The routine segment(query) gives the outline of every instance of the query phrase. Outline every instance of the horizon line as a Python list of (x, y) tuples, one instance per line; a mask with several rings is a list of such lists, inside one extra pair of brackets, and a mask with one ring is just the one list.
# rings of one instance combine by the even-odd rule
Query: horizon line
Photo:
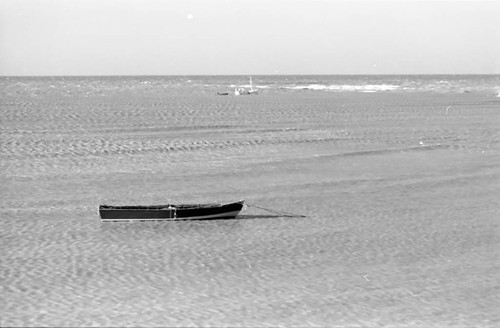
[(66, 75), (0, 75), (0, 78), (38, 77), (177, 77), (196, 76), (205, 77), (209, 76), (213, 77), (218, 76), (225, 76), (229, 77), (234, 76), (491, 76), (500, 75), (500, 73), (380, 73), (382, 74), (368, 73), (342, 74), (335, 73), (331, 74), (326, 73), (324, 74), (309, 74), (303, 73), (297, 74), (283, 73), (281, 74), (115, 74), (95, 75), (91, 74), (89, 75), (72, 74)]

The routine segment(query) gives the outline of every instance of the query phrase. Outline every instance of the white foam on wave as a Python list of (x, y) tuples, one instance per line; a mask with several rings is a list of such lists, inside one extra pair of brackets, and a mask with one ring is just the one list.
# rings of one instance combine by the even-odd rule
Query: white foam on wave
[(310, 85), (303, 85), (287, 87), (284, 88), (295, 90), (305, 90), (328, 91), (346, 91), (369, 92), (388, 91), (392, 91), (401, 89), (400, 85), (386, 84), (381, 84), (359, 85), (348, 85), (346, 84), (338, 85), (308, 84)]

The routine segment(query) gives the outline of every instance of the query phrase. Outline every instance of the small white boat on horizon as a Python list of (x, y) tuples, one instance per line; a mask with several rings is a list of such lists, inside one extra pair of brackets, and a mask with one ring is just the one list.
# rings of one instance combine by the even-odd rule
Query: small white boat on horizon
[(250, 76), (250, 89), (242, 88), (236, 88), (234, 92), (235, 95), (243, 95), (258, 94), (258, 89), (255, 89), (253, 86), (252, 79)]

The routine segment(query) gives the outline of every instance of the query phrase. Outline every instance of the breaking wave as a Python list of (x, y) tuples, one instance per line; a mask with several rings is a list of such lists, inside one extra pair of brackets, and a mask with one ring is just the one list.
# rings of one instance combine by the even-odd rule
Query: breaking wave
[(312, 84), (307, 85), (289, 86), (283, 88), (294, 90), (306, 90), (329, 91), (350, 91), (365, 92), (369, 92), (390, 91), (401, 90), (404, 88), (400, 85), (386, 84), (381, 84), (359, 85), (348, 85), (344, 84), (340, 85), (334, 85)]

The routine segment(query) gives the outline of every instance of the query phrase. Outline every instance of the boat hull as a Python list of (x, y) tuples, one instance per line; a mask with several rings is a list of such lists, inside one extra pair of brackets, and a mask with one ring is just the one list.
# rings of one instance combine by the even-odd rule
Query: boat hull
[(121, 206), (99, 205), (99, 213), (102, 222), (129, 221), (148, 221), (197, 220), (224, 219), (235, 218), (242, 209), (244, 205), (244, 200), (239, 202), (223, 204), (184, 204), (176, 205), (172, 204), (162, 205), (140, 206)]

